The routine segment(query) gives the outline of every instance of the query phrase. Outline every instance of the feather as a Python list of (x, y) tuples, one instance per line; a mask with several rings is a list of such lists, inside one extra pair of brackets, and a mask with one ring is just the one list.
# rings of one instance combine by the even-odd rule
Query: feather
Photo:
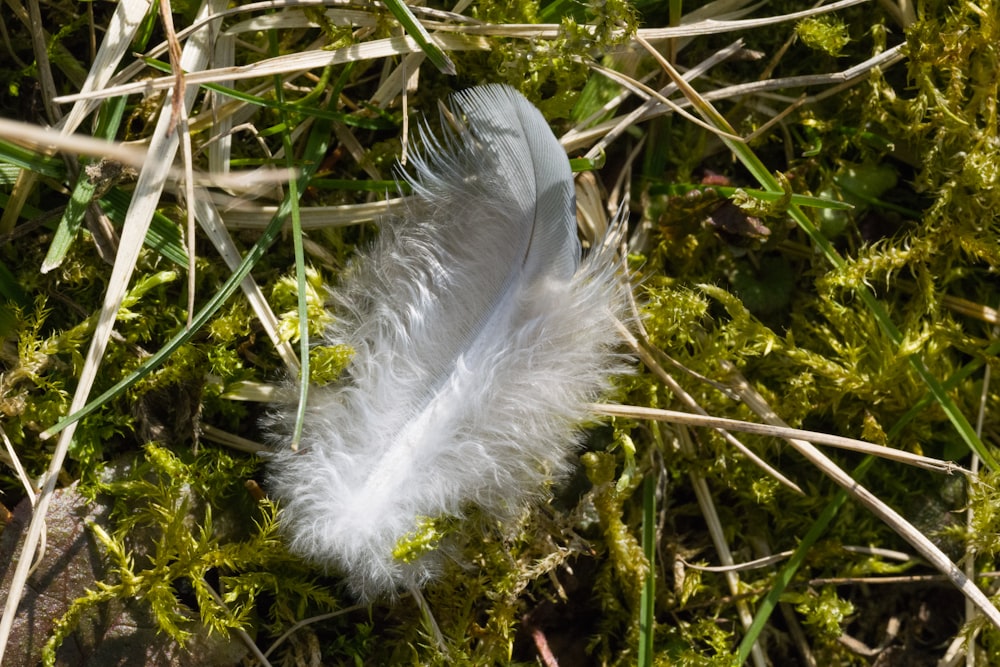
[[(293, 452), (285, 444), (269, 456), (269, 483), (282, 508), (281, 521), (291, 551), (327, 569), (343, 574), (354, 595), (366, 600), (421, 586), (440, 573), (448, 558), (446, 548), (431, 549), (410, 558), (395, 557), (393, 551), (428, 519), (459, 518), (472, 505), (488, 517), (504, 521), (542, 495), (546, 483), (568, 471), (568, 456), (580, 442), (579, 425), (588, 418), (587, 406), (609, 388), (609, 377), (625, 370), (613, 319), (626, 313), (626, 288), (617, 274), (612, 242), (583, 259), (577, 237), (573, 180), (567, 157), (539, 111), (511, 87), (488, 85), (462, 91), (451, 100), (462, 127), (436, 140), (425, 127), (422, 132), (423, 152), (414, 159), (416, 176), (408, 179), (416, 196), (404, 215), (385, 221), (375, 245), (355, 258), (333, 296), (337, 319), (326, 335), (326, 343), (349, 345), (355, 353), (340, 382), (311, 389), (300, 450)], [(267, 428), (279, 443), (295, 419), (294, 405), (278, 409)]]

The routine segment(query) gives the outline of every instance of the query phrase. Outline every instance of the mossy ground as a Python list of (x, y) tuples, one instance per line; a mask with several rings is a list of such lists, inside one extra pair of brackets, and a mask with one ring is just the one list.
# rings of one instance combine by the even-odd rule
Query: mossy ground
[[(538, 664), (542, 637), (560, 664), (731, 665), (744, 632), (739, 604), (751, 614), (775, 583), (780, 564), (742, 572), (735, 590), (724, 574), (689, 566), (720, 564), (705, 522), (703, 487), (714, 501), (724, 539), (737, 563), (795, 549), (827, 507), (837, 507), (757, 639), (771, 664), (910, 665), (935, 664), (955, 638), (977, 626), (963, 623), (962, 595), (945, 583), (923, 579), (878, 583), (882, 575), (936, 575), (916, 558), (900, 561), (889, 550), (909, 552), (908, 544), (864, 508), (838, 499), (838, 487), (776, 437), (746, 436), (744, 443), (806, 490), (797, 494), (762, 472), (714, 431), (617, 418), (594, 427), (575, 477), (553, 488), (553, 500), (504, 530), (469, 517), (463, 566), (424, 592), (433, 623), (411, 599), (353, 610), (335, 575), (314, 572), (285, 552), (276, 530), (277, 508), (246, 485), (264, 482), (258, 459), (206, 439), (205, 426), (257, 440), (260, 406), (227, 397), (241, 383), (277, 383), (285, 376), (280, 358), (240, 293), (159, 368), (82, 420), (59, 481), (111, 506), (114, 529), (97, 537), (107, 552), (109, 575), (67, 613), (56, 639), (69, 634), (85, 609), (115, 596), (144, 599), (164, 632), (183, 642), (195, 628), (245, 631), (264, 649), (301, 619), (347, 610), (298, 630), (269, 657), (273, 664)], [(675, 114), (638, 124), (609, 146), (597, 178), (609, 192), (625, 168), (631, 176), (627, 214), (635, 234), (630, 259), (649, 344), (694, 373), (674, 375), (708, 414), (759, 421), (727, 391), (740, 375), (792, 426), (857, 438), (969, 465), (970, 452), (910, 360), (917, 355), (980, 433), (990, 451), (997, 442), (1000, 395), (986, 370), (999, 371), (995, 330), (1000, 288), (1000, 135), (998, 131), (1000, 5), (927, 1), (912, 18), (888, 3), (856, 5), (831, 15), (738, 33), (763, 59), (734, 60), (715, 68), (701, 90), (771, 78), (837, 71), (905, 41), (905, 61), (799, 108), (752, 140), (751, 146), (770, 171), (782, 173), (791, 191), (850, 202), (853, 210), (808, 209), (813, 222), (847, 261), (834, 269), (780, 207), (727, 204), (711, 186), (759, 186), (714, 134)], [(39, 273), (75, 181), (76, 163), (29, 154), (26, 166), (38, 179), (26, 190), (20, 184), (16, 150), (2, 145), (0, 205), (24, 194), (20, 216), (0, 232), (1, 425), (17, 457), (33, 479), (47, 467), (53, 446), (38, 435), (66, 416), (111, 271), (101, 250), (118, 232), (84, 225), (57, 269)], [(512, 83), (540, 106), (559, 135), (620, 90), (584, 65), (581, 55), (662, 87), (668, 80), (628, 39), (632, 29), (664, 27), (674, 18), (662, 2), (566, 3), (475, 3), (465, 14), (490, 23), (562, 23), (558, 38), (491, 38), (491, 51), (452, 51), (458, 76), (445, 76), (424, 63), (408, 111), (434, 120), (437, 101), (451, 91), (488, 80)], [(275, 162), (288, 126), (303, 123), (335, 86), (356, 151), (339, 135), (302, 198), (303, 206), (359, 203), (383, 198), (402, 145), (402, 108), (366, 106), (396, 58), (336, 66), (285, 86), (292, 112), (265, 103), (250, 118), (256, 132), (236, 134), (233, 167)], [(979, 572), (991, 572), (999, 545), (995, 470), (970, 480), (830, 451), (844, 469), (864, 468), (861, 482), (937, 542), (953, 560), (972, 560)], [(188, 300), (183, 246), (143, 249), (94, 387), (95, 396), (128, 375), (186, 325)], [(58, 92), (78, 91), (114, 6), (56, 1), (46, 6), (46, 47)], [(0, 116), (35, 122), (49, 112), (29, 32), (19, 16), (5, 15)], [(307, 231), (310, 326), (323, 323), (321, 284), (334, 286), (354, 247), (378, 233), (372, 224)], [(286, 233), (252, 269), (291, 340), (299, 333), (293, 242)], [(360, 36), (311, 14), (323, 27), (243, 33), (237, 63), (305, 50), (317, 38), (324, 47), (345, 46)], [(751, 136), (803, 91), (796, 89), (717, 102), (740, 136)], [(612, 400), (639, 406), (685, 409), (657, 377), (641, 367)], [(196, 237), (195, 303), (200, 307), (230, 274), (201, 235)], [(118, 140), (148, 137), (159, 97), (131, 96), (126, 103)], [(725, 33), (671, 45), (679, 65), (692, 66), (735, 39)], [(177, 195), (162, 199), (160, 229), (181, 238), (185, 213)], [(335, 377), (349, 350), (315, 350), (314, 378)], [(1000, 664), (999, 633), (986, 625), (973, 644), (987, 664)], [(858, 294), (873, 291), (903, 336), (895, 343)], [(0, 472), (3, 503), (12, 508), (25, 494), (17, 475), (6, 466)], [(380, 12), (365, 40), (400, 34), (390, 14)], [(135, 50), (163, 39), (155, 14)], [(172, 3), (178, 29), (189, 23), (196, 6)], [(804, 7), (780, 1), (757, 11), (775, 15)], [(244, 250), (259, 238), (259, 231), (233, 233)], [(127, 196), (133, 184), (127, 177), (108, 187)], [(290, 145), (300, 156), (305, 139), (295, 134)], [(433, 622), (442, 631), (446, 651), (434, 639)]]

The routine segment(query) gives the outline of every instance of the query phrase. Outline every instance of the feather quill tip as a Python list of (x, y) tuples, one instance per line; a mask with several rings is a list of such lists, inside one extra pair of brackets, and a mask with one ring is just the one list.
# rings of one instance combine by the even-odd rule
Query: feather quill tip
[(511, 87), (488, 85), (465, 90), (451, 99), (462, 127), (437, 139), (424, 127), (421, 151), (413, 161), (416, 176), (406, 177), (417, 196), (404, 215), (384, 221), (376, 243), (356, 257), (333, 297), (337, 319), (325, 334), (326, 343), (351, 346), (355, 353), (340, 382), (311, 389), (300, 449), (294, 453), (286, 446), (297, 412), (293, 404), (275, 410), (266, 426), (276, 447), (268, 460), (270, 490), (282, 504), (282, 526), (292, 551), (330, 571), (342, 574), (356, 597), (369, 600), (420, 587), (439, 574), (449, 558), (448, 536), (434, 548), (415, 548), (439, 520), (460, 519), (470, 505), (502, 522), (542, 495), (547, 482), (566, 473), (590, 404), (609, 389), (611, 376), (628, 371), (626, 358), (619, 353), (615, 319), (627, 319), (627, 285), (618, 272), (614, 243), (606, 243), (583, 259), (577, 237), (573, 180), (566, 155), (539, 111)]

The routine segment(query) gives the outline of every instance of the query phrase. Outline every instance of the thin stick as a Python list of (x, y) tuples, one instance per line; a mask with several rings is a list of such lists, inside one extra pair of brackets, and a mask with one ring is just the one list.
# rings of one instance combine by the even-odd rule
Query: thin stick
[(188, 270), (188, 283), (187, 326), (191, 327), (194, 310), (196, 274), (195, 230), (196, 226), (193, 206), (194, 196), (192, 151), (186, 106), (183, 102), (185, 85), (184, 72), (180, 62), (182, 53), (173, 22), (170, 0), (160, 0), (159, 4), (160, 16), (169, 47), (170, 63), (175, 79), (175, 86), (172, 98), (171, 119), (168, 134), (178, 130), (180, 137), (180, 147), (184, 170), (184, 197), (186, 205)]
[(652, 420), (718, 429), (723, 429), (783, 438), (796, 438), (813, 443), (827, 445), (847, 450), (876, 456), (936, 472), (951, 474), (958, 472), (971, 475), (970, 471), (952, 462), (926, 457), (864, 441), (818, 432), (803, 430), (772, 424), (761, 424), (732, 419), (648, 407), (604, 404), (593, 404), (589, 407), (593, 412), (610, 416)]
[(39, 0), (30, 0), (28, 4), (28, 12), (30, 19), (29, 25), (33, 50), (36, 61), (36, 69), (41, 90), (41, 95), (47, 118), (50, 123), (55, 123), (63, 116), (53, 101), (57, 90), (52, 73), (50, 60), (48, 56), (48, 44), (50, 37), (43, 27)]
[[(15, 470), (25, 490), (28, 500), (34, 510), (37, 504), (37, 488), (31, 482), (26, 473), (12, 444), (2, 426), (0, 426), (0, 436), (3, 440), (5, 448), (10, 459), (9, 463)], [(32, 565), (27, 574), (29, 578), (38, 569), (44, 557), (47, 545), (47, 525), (43, 524), (41, 534)]]
[(263, 654), (265, 658), (271, 655), (276, 648), (286, 641), (289, 637), (300, 629), (310, 624), (333, 618), (355, 611), (366, 608), (366, 605), (357, 604), (337, 611), (311, 617), (297, 622), (277, 639), (271, 645)]

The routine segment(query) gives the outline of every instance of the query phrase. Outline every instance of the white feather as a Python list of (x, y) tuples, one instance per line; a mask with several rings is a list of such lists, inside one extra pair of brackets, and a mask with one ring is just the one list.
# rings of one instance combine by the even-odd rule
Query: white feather
[[(572, 176), (565, 153), (537, 109), (512, 88), (489, 84), (454, 95), (453, 108), (466, 127), (439, 140), (423, 131), (424, 153), (414, 161), (417, 177), (409, 179), (418, 201), (403, 217), (385, 221), (375, 246), (357, 257), (335, 295), (337, 321), (327, 334), (328, 343), (350, 345), (355, 353), (341, 382), (311, 389), (301, 448), (291, 453), (286, 444), (270, 457), (270, 488), (282, 505), (282, 523), (292, 551), (345, 577), (355, 595), (365, 600), (423, 584), (440, 572), (445, 556), (437, 549), (406, 563), (393, 557), (394, 548), (428, 518), (460, 517), (471, 504), (502, 521), (541, 493), (547, 481), (567, 471), (568, 456), (579, 442), (578, 425), (588, 417), (586, 405), (607, 390), (609, 376), (622, 370), (613, 318), (623, 316), (626, 299), (610, 245), (580, 261)], [(294, 405), (277, 413), (271, 429), (287, 433), (294, 420)]]

